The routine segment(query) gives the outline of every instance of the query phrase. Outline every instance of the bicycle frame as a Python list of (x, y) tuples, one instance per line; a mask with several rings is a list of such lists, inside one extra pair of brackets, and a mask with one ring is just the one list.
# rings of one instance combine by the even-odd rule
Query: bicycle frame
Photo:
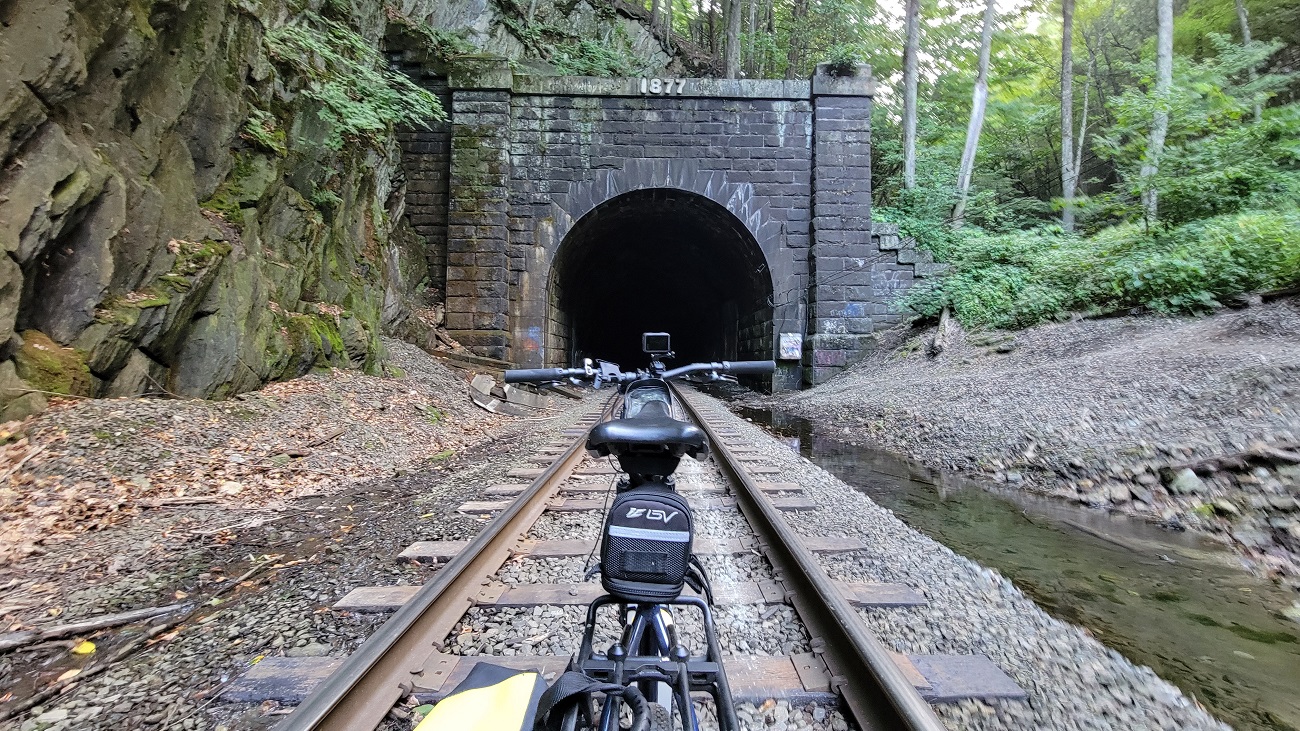
[[(669, 601), (646, 602), (680, 593), (681, 569), (686, 568), (686, 582), (711, 598), (711, 590), (702, 566), (692, 556), (684, 568), (680, 562), (684, 551), (661, 553), (672, 565), (673, 579), (659, 582), (668, 592), (626, 576), (604, 577), (606, 589), (622, 595), (603, 595), (589, 606), (581, 647), (569, 667), (597, 680), (626, 687), (635, 683), (648, 701), (659, 683), (668, 685), (679, 714), (681, 731), (698, 731), (699, 725), (690, 694), (707, 692), (715, 702), (720, 731), (740, 731), (734, 705), (722, 662), (722, 655), (709, 602), (697, 596), (679, 596)], [(775, 372), (774, 361), (755, 361), (695, 363), (668, 370), (662, 360), (671, 354), (667, 333), (644, 333), (643, 350), (652, 357), (649, 369), (624, 373), (615, 363), (585, 359), (582, 368), (509, 370), (503, 375), (506, 383), (549, 383), (567, 379), (596, 386), (617, 385), (623, 401), (618, 428), (596, 427), (588, 438), (588, 449), (596, 456), (616, 456), (627, 478), (620, 481), (620, 493), (655, 485), (675, 491), (674, 473), (682, 456), (707, 459), (708, 443), (700, 432), (690, 425), (674, 424), (678, 408), (667, 381), (696, 373), (713, 380), (733, 380), (735, 375), (763, 375)], [(671, 613), (674, 607), (691, 607), (701, 611), (707, 648), (704, 657), (694, 657), (677, 640)], [(617, 604), (623, 624), (621, 638), (603, 654), (592, 650), (598, 610)], [(582, 710), (582, 728), (618, 731), (620, 696), (608, 695), (598, 724), (588, 703)], [(620, 538), (681, 545), (676, 539), (657, 539), (629, 532), (656, 533), (653, 529), (622, 525)], [(577, 708), (566, 713), (563, 729), (579, 728)], [(667, 501), (688, 511), (679, 498)], [(624, 518), (644, 518), (632, 509)]]
[[(681, 596), (671, 602), (645, 605), (629, 605), (612, 596), (606, 595), (594, 600), (589, 607), (581, 646), (574, 663), (577, 669), (596, 679), (621, 685), (638, 683), (646, 697), (655, 684), (666, 683), (672, 690), (672, 696), (679, 711), (682, 731), (698, 731), (699, 725), (691, 698), (691, 692), (706, 692), (714, 699), (721, 731), (739, 731), (734, 705), (722, 664), (722, 652), (717, 639), (710, 607), (701, 597)], [(671, 620), (664, 622), (674, 605), (697, 608), (702, 614), (707, 645), (705, 657), (691, 657), (686, 649), (677, 643)], [(592, 649), (598, 611), (605, 606), (617, 606), (625, 621), (622, 638), (606, 653), (597, 653)], [(602, 731), (618, 731), (619, 698), (608, 698), (596, 728)], [(628, 648), (638, 648), (635, 654), (628, 654)], [(630, 612), (633, 619), (625, 620)]]

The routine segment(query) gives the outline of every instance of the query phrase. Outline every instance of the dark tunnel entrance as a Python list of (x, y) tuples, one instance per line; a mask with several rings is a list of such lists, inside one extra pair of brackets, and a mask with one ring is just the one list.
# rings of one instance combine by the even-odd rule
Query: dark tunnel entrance
[(672, 189), (649, 189), (623, 194), (596, 207), (572, 226), (556, 256), (550, 280), (550, 319), (551, 365), (566, 365), (587, 357), (613, 361), (628, 369), (649, 363), (641, 351), (641, 332), (669, 331), (676, 356), (668, 367), (698, 361), (765, 359), (773, 358), (772, 280), (765, 257), (751, 233), (728, 209), (698, 194)]

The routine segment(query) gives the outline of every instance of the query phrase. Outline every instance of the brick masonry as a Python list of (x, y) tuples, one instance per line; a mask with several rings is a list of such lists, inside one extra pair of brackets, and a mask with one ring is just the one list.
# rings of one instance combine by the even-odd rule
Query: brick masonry
[(518, 76), (500, 59), (478, 58), (458, 64), (441, 88), (437, 77), (422, 82), (447, 98), (451, 125), (404, 134), (404, 164), (412, 197), (406, 208), (412, 223), (428, 242), (430, 265), (445, 259), (447, 328), (478, 354), (510, 360), (524, 366), (567, 365), (567, 318), (558, 308), (553, 267), (568, 234), (596, 209), (607, 210), (627, 193), (666, 188), (699, 198), (701, 207), (725, 218), (762, 266), (764, 296), (736, 311), (741, 357), (774, 358), (780, 333), (800, 333), (804, 340), (803, 362), (783, 361), (773, 385), (777, 389), (822, 382), (874, 346), (874, 329), (899, 321), (891, 302), (917, 278), (934, 272), (936, 266), (888, 226), (871, 227), (870, 116), (873, 84), (868, 67), (835, 77), (822, 67), (811, 81), (686, 79), (669, 87), (673, 93), (641, 92), (641, 80)]

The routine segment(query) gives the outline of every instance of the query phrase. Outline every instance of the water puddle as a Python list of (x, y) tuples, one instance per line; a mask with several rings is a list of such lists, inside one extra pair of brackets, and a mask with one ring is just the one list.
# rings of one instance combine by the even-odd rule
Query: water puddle
[(764, 410), (737, 408), (737, 412), (768, 428), (797, 451), (894, 512), (905, 522), (971, 559), (1000, 571), (1054, 616), (1087, 628), (1101, 641), (1137, 663), (1146, 665), (1196, 698), (1220, 718), (1239, 729), (1300, 729), (1300, 626), (1278, 614), (1293, 601), (1287, 591), (1246, 572), (1232, 552), (1197, 535), (1168, 532), (1137, 520), (1004, 489), (991, 490), (973, 480), (932, 470), (897, 455), (846, 443), (815, 432), (807, 420)]

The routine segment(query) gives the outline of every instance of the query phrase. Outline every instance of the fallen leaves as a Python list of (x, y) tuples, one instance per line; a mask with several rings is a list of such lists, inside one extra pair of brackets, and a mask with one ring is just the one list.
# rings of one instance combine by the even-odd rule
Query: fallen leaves
[(71, 648), (70, 653), (78, 655), (86, 655), (93, 654), (96, 650), (96, 644), (88, 640), (84, 640)]
[[(195, 543), (235, 544), (277, 519), (293, 517), (301, 499), (335, 494), (360, 481), (430, 468), (491, 439), (504, 419), (480, 411), (464, 400), (465, 376), (406, 345), (386, 341), (403, 378), (375, 377), (356, 371), (334, 371), (276, 384), (220, 402), (149, 399), (81, 400), (54, 399), (46, 414), (0, 428), (0, 496), (0, 568), (32, 556), (51, 553), (56, 559), (26, 563), (35, 573), (21, 583), (30, 606), (14, 607), (14, 618), (40, 622), (50, 606), (70, 606), (66, 595), (87, 585), (154, 568)], [(92, 537), (98, 531), (113, 530), (144, 515), (158, 525), (155, 548), (136, 550)], [(334, 535), (346, 542), (359, 529), (353, 516)], [(441, 416), (433, 424), (426, 416), (433, 410)], [(36, 589), (48, 578), (54, 580), (48, 589)]]

